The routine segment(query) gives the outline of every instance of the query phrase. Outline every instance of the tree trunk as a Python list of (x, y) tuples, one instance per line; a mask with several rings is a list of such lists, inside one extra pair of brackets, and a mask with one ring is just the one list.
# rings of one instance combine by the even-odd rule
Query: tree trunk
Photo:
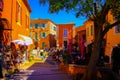
[(86, 72), (81, 80), (97, 80), (95, 79), (96, 77), (96, 67), (97, 69), (96, 65), (99, 57), (101, 47), (102, 39), (101, 35), (102, 33), (102, 28), (101, 28), (94, 23), (95, 26), (98, 26), (96, 27), (95, 28), (95, 32), (94, 43), (92, 53), (90, 59)]

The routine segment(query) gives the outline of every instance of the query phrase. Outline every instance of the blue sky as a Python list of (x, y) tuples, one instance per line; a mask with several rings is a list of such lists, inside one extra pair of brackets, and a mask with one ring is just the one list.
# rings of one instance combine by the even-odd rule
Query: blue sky
[(76, 27), (81, 26), (83, 25), (86, 19), (83, 17), (76, 18), (75, 15), (75, 13), (73, 12), (66, 13), (65, 11), (59, 11), (58, 13), (54, 13), (54, 14), (49, 13), (48, 9), (49, 5), (48, 4), (44, 5), (40, 5), (39, 2), (39, 0), (28, 0), (31, 8), (32, 10), (30, 18), (33, 19), (39, 18), (42, 19), (49, 19), (53, 21), (54, 23), (59, 24), (71, 23), (75, 23), (76, 25), (75, 24)]

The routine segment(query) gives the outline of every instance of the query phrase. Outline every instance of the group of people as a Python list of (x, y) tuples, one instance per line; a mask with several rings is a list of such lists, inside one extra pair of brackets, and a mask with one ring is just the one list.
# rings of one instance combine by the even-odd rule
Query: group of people
[[(88, 64), (88, 62), (89, 62), (93, 47), (94, 42), (92, 42), (88, 45), (83, 47), (84, 42), (85, 43), (83, 39), (80, 43), (80, 45), (78, 46), (78, 43), (75, 43), (71, 46), (73, 47), (72, 50), (67, 49), (69, 50), (62, 53), (64, 54), (67, 53), (67, 57), (64, 58), (64, 55), (63, 58), (64, 59), (68, 59), (69, 60), (68, 63), (79, 64), (77, 65), (81, 64), (85, 64), (84, 65)], [(116, 73), (116, 74), (120, 74), (120, 44), (117, 44), (117, 45), (113, 47), (111, 55), (111, 67), (112, 71)], [(106, 55), (105, 54), (105, 40), (103, 40), (101, 48), (100, 53), (97, 64), (96, 65), (100, 67), (105, 67), (105, 63), (109, 63), (110, 61), (110, 57)], [(69, 51), (72, 51), (70, 55), (69, 56)], [(77, 47), (81, 47), (79, 50)], [(68, 56), (69, 58), (70, 59), (67, 58)]]
[(6, 52), (5, 53), (5, 59), (6, 67), (8, 71), (14, 68), (15, 68), (16, 71), (18, 71), (19, 58), (19, 54), (18, 54), (16, 49), (15, 44), (11, 43), (11, 48), (8, 48), (10, 49)]
[(61, 61), (60, 58), (62, 53), (62, 49), (51, 48), (50, 50), (49, 48), (48, 54), (53, 57), (51, 58), (59, 63)]
[(25, 56), (23, 55), (27, 54), (23, 51), (26, 51), (22, 48), (25, 48), (23, 46), (19, 46), (20, 49), (18, 49), (20, 50), (16, 49), (16, 47), (14, 43), (11, 43), (11, 47), (7, 50), (9, 51), (3, 52), (5, 53), (4, 58), (5, 63), (6, 67), (6, 69), (8, 72), (12, 72), (10, 71), (15, 72), (19, 72), (20, 68), (20, 65), (23, 61), (24, 63), (24, 60)]

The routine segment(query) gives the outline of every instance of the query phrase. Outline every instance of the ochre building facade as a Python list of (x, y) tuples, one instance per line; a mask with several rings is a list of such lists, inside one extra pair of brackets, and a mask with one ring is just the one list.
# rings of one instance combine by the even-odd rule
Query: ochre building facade
[(57, 33), (57, 28), (56, 24), (52, 21), (48, 19), (33, 19), (35, 20), (31, 20), (30, 25), (30, 35), (31, 37), (34, 41), (35, 48), (39, 47), (40, 49), (49, 48), (56, 47), (56, 43)]
[[(109, 56), (111, 62), (111, 54), (113, 47), (117, 45), (118, 44), (120, 44), (120, 26), (118, 25), (119, 26), (115, 26), (108, 31), (104, 37), (105, 41), (105, 55)], [(93, 21), (87, 20), (84, 24), (86, 28), (86, 40), (87, 42), (91, 42), (94, 41), (94, 26)], [(108, 22), (112, 23), (111, 24), (115, 22), (114, 17), (111, 13), (110, 10), (107, 16), (106, 15), (106, 20), (108, 20)]]
[(21, 37), (18, 36), (21, 35), (29, 37), (30, 28), (29, 30), (30, 22), (30, 12), (32, 11), (28, 2), (28, 0), (3, 0), (3, 5), (2, 18), (6, 19), (8, 22), (7, 27), (8, 25), (10, 30), (11, 29), (9, 32), (9, 36), (10, 36), (9, 42), (14, 41), (12, 40), (17, 40)]

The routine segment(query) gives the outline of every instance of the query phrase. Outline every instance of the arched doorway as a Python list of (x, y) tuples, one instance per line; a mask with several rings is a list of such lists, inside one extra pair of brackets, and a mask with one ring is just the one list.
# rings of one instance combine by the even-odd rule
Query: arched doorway
[(68, 43), (66, 39), (64, 42), (64, 48), (67, 48)]

